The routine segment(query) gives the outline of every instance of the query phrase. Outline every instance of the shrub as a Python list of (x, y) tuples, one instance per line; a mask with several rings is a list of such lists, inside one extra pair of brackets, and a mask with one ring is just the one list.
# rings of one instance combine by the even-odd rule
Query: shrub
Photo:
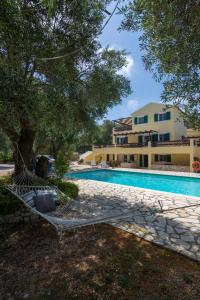
[(6, 191), (2, 192), (2, 188), (1, 187), (0, 196), (0, 215), (7, 215), (12, 214), (19, 210), (23, 207), (23, 205), (20, 201), (19, 199), (18, 199), (13, 195), (8, 192), (4, 189)]
[(52, 185), (58, 186), (58, 184), (60, 180), (59, 178), (55, 177), (50, 177), (48, 178), (48, 182), (51, 186)]
[(78, 195), (79, 190), (77, 185), (73, 183), (70, 182), (60, 181), (58, 183), (58, 188), (64, 193), (71, 198), (75, 199), (76, 197), (77, 199)]
[(12, 152), (10, 152), (6, 154), (4, 152), (0, 152), (0, 162), (2, 163), (13, 162), (13, 157)]
[(1, 176), (0, 179), (0, 187), (10, 183), (12, 182), (12, 176)]
[(71, 182), (62, 181), (62, 180), (55, 178), (49, 178), (48, 180), (49, 184), (54, 185), (56, 185), (63, 193), (69, 197), (74, 199), (78, 197), (78, 194), (79, 190), (77, 185)]
[(63, 152), (59, 152), (55, 161), (55, 165), (56, 173), (58, 177), (62, 178), (67, 171), (68, 171), (69, 167), (69, 159), (67, 154), (66, 156)]
[(5, 189), (4, 185), (5, 185), (11, 182), (11, 177), (9, 176), (5, 176), (7, 177), (0, 177), (0, 215), (6, 215), (14, 213), (23, 207), (23, 203), (12, 194), (8, 191)]

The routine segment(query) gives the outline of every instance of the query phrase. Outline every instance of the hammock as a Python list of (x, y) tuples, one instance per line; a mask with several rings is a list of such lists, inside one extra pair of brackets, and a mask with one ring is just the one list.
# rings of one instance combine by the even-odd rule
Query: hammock
[[(70, 206), (73, 200), (71, 200), (55, 186), (48, 186), (45, 181), (29, 171), (24, 166), (23, 172), (14, 178), (14, 182), (11, 184), (6, 186), (6, 189), (14, 195), (20, 200), (24, 203), (24, 205), (34, 213), (38, 215), (47, 221), (55, 227), (58, 233), (61, 237), (64, 230), (72, 229), (85, 226), (104, 222), (111, 219), (111, 216), (98, 217), (88, 218), (68, 218), (70, 219), (60, 217), (52, 216), (52, 213), (42, 213), (36, 209), (35, 202), (34, 204), (33, 197), (35, 196), (47, 194), (52, 194), (56, 202), (60, 197), (67, 197), (68, 202), (65, 208), (70, 210)], [(119, 217), (123, 214), (119, 214), (118, 218)], [(115, 214), (115, 218), (117, 217)]]
[[(87, 218), (70, 218), (53, 216), (52, 213), (43, 213), (38, 210), (35, 205), (34, 198), (40, 195), (48, 194), (53, 195), (55, 202), (59, 200), (59, 198), (67, 198), (67, 203), (65, 206), (65, 211), (70, 211), (70, 205), (74, 201), (70, 199), (55, 186), (51, 186), (47, 185), (46, 181), (28, 170), (25, 164), (22, 156), (16, 143), (17, 153), (20, 157), (23, 163), (23, 168), (21, 173), (13, 178), (14, 179), (12, 184), (6, 186), (5, 188), (23, 202), (26, 207), (33, 213), (38, 215), (44, 219), (55, 227), (58, 234), (62, 237), (63, 230), (66, 230), (104, 222), (111, 219), (111, 215), (107, 216)], [(122, 214), (115, 215), (115, 218), (121, 217)]]

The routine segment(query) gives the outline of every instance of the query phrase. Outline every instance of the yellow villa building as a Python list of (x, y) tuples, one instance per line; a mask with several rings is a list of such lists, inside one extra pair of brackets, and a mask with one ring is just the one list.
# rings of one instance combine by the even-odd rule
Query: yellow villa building
[(135, 112), (129, 117), (119, 119), (114, 121), (113, 132), (113, 142), (111, 145), (93, 146), (93, 150), (84, 158), (85, 162), (97, 161), (95, 162), (105, 161), (112, 166), (119, 166), (127, 168), (145, 168), (159, 170), (188, 171), (193, 171), (192, 166), (192, 161), (200, 159), (200, 132), (191, 129), (187, 129), (182, 118), (179, 110), (174, 107), (167, 107), (163, 104), (159, 103), (150, 103)]

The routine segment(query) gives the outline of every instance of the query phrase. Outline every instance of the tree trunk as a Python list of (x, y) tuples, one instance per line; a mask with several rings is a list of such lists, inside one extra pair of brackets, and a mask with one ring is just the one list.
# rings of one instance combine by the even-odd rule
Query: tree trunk
[(15, 174), (17, 175), (22, 172), (24, 164), (30, 170), (32, 170), (33, 149), (33, 145), (36, 133), (36, 131), (32, 129), (28, 128), (22, 128), (21, 131), (20, 136), (18, 140), (17, 145), (15, 143)]
[(36, 164), (35, 174), (40, 177), (44, 179), (46, 179), (48, 176), (49, 163), (48, 159), (44, 156), (41, 156)]
[(51, 143), (52, 144), (51, 151), (54, 158), (55, 159), (56, 159), (59, 151), (61, 150), (62, 146), (62, 141), (58, 142), (59, 141), (56, 142), (52, 140)]
[(55, 141), (51, 141), (51, 145), (52, 145), (51, 149), (51, 153), (54, 158), (55, 160), (57, 156), (57, 151), (56, 146), (54, 142)]

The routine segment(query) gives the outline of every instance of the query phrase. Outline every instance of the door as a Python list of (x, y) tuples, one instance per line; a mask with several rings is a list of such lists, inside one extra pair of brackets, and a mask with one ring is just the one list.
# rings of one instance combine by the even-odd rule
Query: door
[(144, 163), (143, 167), (148, 168), (148, 155), (143, 155), (144, 157)]
[(142, 136), (138, 136), (138, 143), (141, 144), (143, 143), (143, 136), (141, 135)]
[(148, 168), (148, 155), (140, 155), (140, 167)]

